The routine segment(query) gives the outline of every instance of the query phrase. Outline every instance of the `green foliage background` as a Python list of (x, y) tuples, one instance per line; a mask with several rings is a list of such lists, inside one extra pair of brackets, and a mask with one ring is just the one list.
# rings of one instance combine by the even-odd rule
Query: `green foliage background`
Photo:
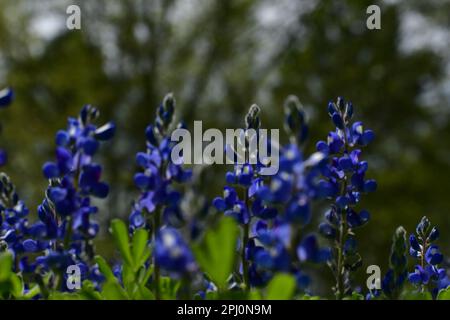
[[(170, 0), (160, 1), (128, 0), (64, 1), (0, 0), (0, 86), (12, 85), (17, 95), (11, 109), (0, 112), (3, 131), (0, 142), (9, 152), (9, 164), (3, 169), (11, 176), (36, 219), (36, 206), (41, 200), (47, 183), (41, 173), (41, 165), (52, 156), (55, 130), (64, 127), (67, 116), (76, 115), (83, 104), (90, 103), (100, 107), (103, 121), (112, 118), (118, 125), (117, 137), (103, 148), (101, 161), (105, 166), (106, 179), (112, 186), (111, 196), (101, 204), (100, 218), (105, 232), (112, 218), (128, 216), (130, 205), (138, 192), (132, 185), (135, 152), (144, 149), (144, 129), (154, 116), (155, 109), (166, 92), (173, 91), (177, 99), (177, 113), (190, 128), (195, 120), (203, 120), (204, 127), (229, 128), (242, 127), (244, 115), (252, 103), (261, 105), (263, 126), (267, 128), (282, 128), (282, 102), (288, 94), (297, 94), (310, 115), (310, 141), (307, 150), (312, 151), (316, 140), (325, 138), (331, 124), (326, 115), (326, 103), (340, 95), (352, 100), (356, 108), (356, 116), (377, 133), (376, 142), (364, 153), (370, 164), (369, 175), (378, 180), (379, 190), (364, 199), (364, 205), (372, 214), (372, 220), (359, 235), (365, 266), (376, 263), (386, 269), (392, 233), (399, 224), (411, 232), (423, 214), (441, 228), (441, 244), (445, 254), (450, 255), (450, 203), (448, 199), (450, 188), (450, 131), (449, 118), (450, 84), (449, 19), (450, 1), (382, 1), (350, 0), (342, 1)], [(220, 193), (224, 184), (224, 167), (214, 166), (199, 172), (194, 188), (209, 199)], [(78, 4), (82, 11), (82, 31), (70, 31), (65, 28), (66, 9), (69, 4)], [(382, 9), (382, 30), (372, 31), (366, 28), (366, 7), (377, 3)], [(412, 37), (406, 21), (427, 22), (421, 30), (426, 38), (437, 34), (437, 48)], [(97, 243), (103, 252), (113, 251), (106, 231)], [(322, 219), (323, 207), (315, 210), (315, 220)], [(36, 32), (45, 25), (47, 33)]]

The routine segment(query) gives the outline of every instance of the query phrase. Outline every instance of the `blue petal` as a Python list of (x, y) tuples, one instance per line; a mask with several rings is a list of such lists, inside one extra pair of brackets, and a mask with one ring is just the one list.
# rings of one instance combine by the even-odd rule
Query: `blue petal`
[(137, 187), (143, 190), (147, 190), (150, 186), (151, 180), (152, 179), (143, 173), (136, 173), (134, 177), (134, 182)]
[(342, 118), (337, 112), (332, 115), (332, 120), (336, 127), (340, 129), (343, 129), (344, 127), (344, 123)]
[(336, 229), (327, 223), (324, 223), (324, 222), (319, 225), (319, 230), (320, 234), (329, 239), (335, 239), (336, 237)]
[(154, 127), (151, 125), (150, 125), (146, 128), (145, 133), (148, 143), (149, 141), (152, 145), (157, 146), (158, 144), (157, 138), (156, 137), (154, 133)]
[(55, 140), (56, 145), (61, 146), (66, 146), (68, 143), (70, 139), (70, 138), (69, 134), (65, 131), (63, 130), (59, 130), (56, 135)]
[(409, 240), (411, 246), (414, 250), (419, 251), (421, 250), (419, 243), (416, 237), (414, 236), (416, 235), (411, 234)]
[(413, 284), (419, 285), (420, 283), (421, 285), (422, 279), (420, 275), (420, 274), (413, 272), (415, 273), (410, 273), (408, 277), (409, 281)]
[(377, 187), (377, 184), (375, 180), (367, 180), (364, 184), (364, 192), (372, 192), (376, 191)]
[(4, 166), (7, 162), (8, 158), (8, 156), (5, 150), (1, 149), (0, 150), (0, 166)]
[(213, 204), (216, 209), (220, 211), (225, 211), (227, 209), (227, 205), (223, 199), (219, 197), (217, 197), (213, 200)]
[(363, 145), (367, 145), (373, 141), (375, 137), (375, 135), (373, 131), (371, 130), (366, 130), (363, 134), (361, 138), (361, 142)]
[(92, 194), (97, 197), (100, 198), (106, 198), (109, 192), (109, 185), (105, 183), (102, 182), (94, 184), (91, 188), (92, 188)]
[(59, 176), (59, 172), (58, 168), (56, 164), (52, 162), (46, 162), (43, 167), (42, 169), (44, 176), (48, 179), (50, 179), (55, 178)]
[(98, 149), (99, 145), (98, 141), (92, 138), (87, 138), (84, 142), (82, 146), (83, 149), (85, 153), (86, 154), (91, 156), (95, 154)]
[(95, 130), (95, 138), (101, 141), (109, 140), (114, 136), (116, 128), (115, 124), (111, 122), (108, 123)]
[(57, 187), (52, 187), (54, 188), (50, 188), (48, 192), (50, 200), (55, 203), (58, 202), (59, 202), (65, 199), (67, 195), (67, 190), (63, 188)]
[(37, 242), (31, 239), (28, 239), (23, 242), (23, 245), (25, 252), (35, 252), (39, 249), (38, 248)]
[(7, 88), (0, 91), (0, 108), (7, 107), (12, 102), (14, 95), (14, 94), (11, 88)]

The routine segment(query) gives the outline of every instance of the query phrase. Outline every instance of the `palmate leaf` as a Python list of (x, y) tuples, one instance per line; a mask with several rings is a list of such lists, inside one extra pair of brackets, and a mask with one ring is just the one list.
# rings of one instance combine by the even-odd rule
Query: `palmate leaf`
[(450, 300), (450, 287), (448, 287), (445, 289), (440, 290), (439, 294), (438, 292), (437, 300)]
[(432, 300), (432, 296), (430, 292), (427, 291), (423, 292), (418, 291), (414, 289), (406, 289), (401, 293), (400, 298), (402, 300)]
[(147, 245), (148, 241), (148, 232), (143, 229), (139, 229), (134, 233), (132, 241), (132, 249), (131, 249), (134, 265), (134, 271), (136, 272), (145, 262), (149, 258), (151, 254), (150, 250)]
[(364, 296), (361, 294), (356, 292), (352, 292), (352, 294), (347, 296), (342, 299), (344, 300), (364, 300)]
[(7, 252), (0, 254), (0, 282), (7, 281), (10, 277), (12, 273), (12, 268), (13, 258), (11, 253)]
[(292, 275), (279, 273), (281, 274), (275, 275), (273, 279), (269, 283), (267, 288), (266, 299), (271, 300), (288, 300), (292, 299), (295, 293), (296, 283), (295, 279)]
[(150, 256), (151, 254), (150, 250), (147, 244), (148, 242), (148, 234), (146, 230), (142, 229), (137, 230), (133, 236), (131, 242), (132, 246), (130, 246), (130, 240), (128, 234), (128, 229), (126, 225), (123, 221), (118, 219), (114, 219), (111, 224), (111, 230), (116, 246), (120, 252), (123, 259), (127, 266), (131, 268), (133, 272), (137, 272), (140, 268)]
[(219, 223), (217, 227), (206, 232), (205, 236), (201, 244), (194, 246), (193, 249), (195, 257), (201, 268), (221, 290), (226, 288), (228, 278), (232, 272), (235, 263), (236, 243), (237, 243), (238, 229), (236, 222), (231, 217), (224, 217)]
[(124, 259), (125, 263), (130, 266), (134, 266), (133, 259), (131, 253), (129, 241), (128, 230), (124, 222), (118, 219), (114, 219), (111, 223), (111, 230), (116, 246), (119, 250), (123, 259)]
[(99, 256), (96, 256), (95, 259), (100, 271), (104, 276), (106, 280), (102, 287), (101, 298), (108, 300), (121, 300), (128, 299), (127, 293), (122, 287), (113, 273), (110, 267), (103, 257)]
[(128, 300), (129, 298), (127, 294), (117, 281), (107, 281), (103, 284), (102, 291), (102, 296), (107, 300)]
[(115, 241), (116, 246), (120, 253), (123, 261), (122, 270), (122, 283), (121, 285), (112, 271), (108, 263), (99, 255), (95, 259), (101, 272), (105, 277), (106, 281), (101, 294), (101, 298), (110, 300), (123, 299), (154, 299), (154, 295), (146, 286), (147, 282), (153, 271), (152, 267), (146, 268), (145, 263), (152, 254), (148, 245), (148, 234), (146, 230), (141, 229), (136, 231), (130, 242), (128, 234), (128, 230), (125, 223), (118, 219), (114, 219), (111, 224), (111, 231)]
[(27, 298), (23, 296), (23, 283), (21, 278), (12, 271), (13, 261), (13, 255), (9, 252), (5, 252), (0, 254), (0, 296), (7, 298), (11, 296), (15, 298)]
[(103, 257), (102, 257), (98, 255), (95, 258), (95, 260), (98, 266), (100, 271), (103, 275), (105, 277), (106, 281), (112, 281), (116, 280), (116, 279), (110, 267)]

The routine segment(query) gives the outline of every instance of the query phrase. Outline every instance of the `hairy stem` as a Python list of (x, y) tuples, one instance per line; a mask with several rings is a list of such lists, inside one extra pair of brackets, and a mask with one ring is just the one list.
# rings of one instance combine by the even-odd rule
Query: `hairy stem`
[[(347, 229), (346, 218), (344, 210), (340, 209), (340, 218), (339, 237), (337, 249), (338, 255), (337, 259), (336, 282), (336, 300), (342, 300), (345, 294), (344, 281), (344, 248), (346, 235), (348, 230)], [(347, 128), (345, 124), (343, 130), (344, 144), (344, 155), (349, 153), (349, 146), (347, 136)], [(347, 178), (348, 177), (344, 176), (341, 189), (340, 196), (345, 196), (347, 189)]]
[[(160, 300), (161, 299), (160, 288), (160, 268), (156, 261), (156, 258), (153, 259), (154, 267), (154, 284), (155, 296), (156, 300)], [(156, 210), (154, 213), (154, 219), (153, 224), (154, 228), (153, 237), (153, 243), (155, 243), (156, 239), (156, 235), (159, 230), (160, 226), (160, 210)]]
[(337, 261), (336, 280), (336, 298), (337, 300), (341, 300), (344, 296), (344, 278), (343, 280), (344, 272), (344, 257), (343, 252), (345, 237), (345, 223), (343, 219), (341, 219), (341, 222), (339, 232), (339, 240), (337, 249), (338, 253)]
[[(246, 246), (249, 240), (249, 226), (249, 222), (243, 225), (243, 234), (242, 245), (241, 256), (243, 268), (243, 275), (245, 290), (246, 291), (250, 290), (250, 283), (248, 269), (249, 269), (248, 262), (246, 258)], [(244, 198), (246, 209), (247, 210), (249, 210), (248, 188), (244, 188)]]

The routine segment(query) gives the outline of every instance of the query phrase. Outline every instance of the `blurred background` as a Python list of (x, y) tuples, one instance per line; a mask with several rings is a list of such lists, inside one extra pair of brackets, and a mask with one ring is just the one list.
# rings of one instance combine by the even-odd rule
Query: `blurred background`
[[(105, 178), (111, 185), (111, 197), (98, 204), (103, 208), (98, 217), (104, 225), (99, 245), (106, 248), (107, 224), (112, 217), (126, 217), (138, 193), (132, 182), (135, 152), (145, 149), (144, 129), (154, 118), (156, 108), (166, 92), (173, 92), (177, 100), (177, 116), (191, 128), (194, 120), (203, 120), (203, 127), (234, 128), (243, 127), (243, 118), (252, 102), (261, 106), (263, 126), (267, 128), (282, 128), (284, 99), (290, 94), (296, 94), (307, 109), (311, 131), (306, 153), (312, 152), (316, 141), (325, 138), (332, 125), (326, 113), (327, 102), (341, 96), (352, 101), (356, 108), (355, 116), (376, 132), (376, 141), (365, 150), (364, 156), (370, 163), (369, 176), (378, 180), (379, 190), (363, 199), (364, 206), (372, 213), (372, 220), (358, 235), (365, 265), (377, 264), (386, 270), (392, 233), (399, 224), (412, 232), (421, 217), (426, 214), (441, 229), (440, 243), (445, 255), (450, 254), (450, 0), (335, 1), (267, 0), (101, 0), (91, 1), (39, 0), (0, 0), (0, 87), (11, 85), (17, 96), (9, 110), (1, 110), (2, 133), (0, 143), (9, 153), (9, 164), (2, 169), (10, 175), (31, 211), (32, 219), (36, 219), (36, 207), (42, 199), (47, 182), (41, 174), (41, 165), (53, 156), (55, 131), (66, 126), (67, 116), (76, 116), (83, 105), (89, 103), (100, 108), (102, 121), (114, 120), (119, 128), (115, 140), (103, 146), (99, 162), (104, 165)], [(225, 167), (217, 165), (203, 170), (190, 190), (205, 193), (207, 202), (222, 193)], [(66, 7), (76, 3), (81, 9), (81, 30), (67, 30)], [(368, 30), (366, 9), (371, 3), (381, 6), (381, 30)], [(315, 219), (322, 220), (323, 208), (316, 208)], [(365, 267), (359, 271), (362, 278), (365, 273)]]

